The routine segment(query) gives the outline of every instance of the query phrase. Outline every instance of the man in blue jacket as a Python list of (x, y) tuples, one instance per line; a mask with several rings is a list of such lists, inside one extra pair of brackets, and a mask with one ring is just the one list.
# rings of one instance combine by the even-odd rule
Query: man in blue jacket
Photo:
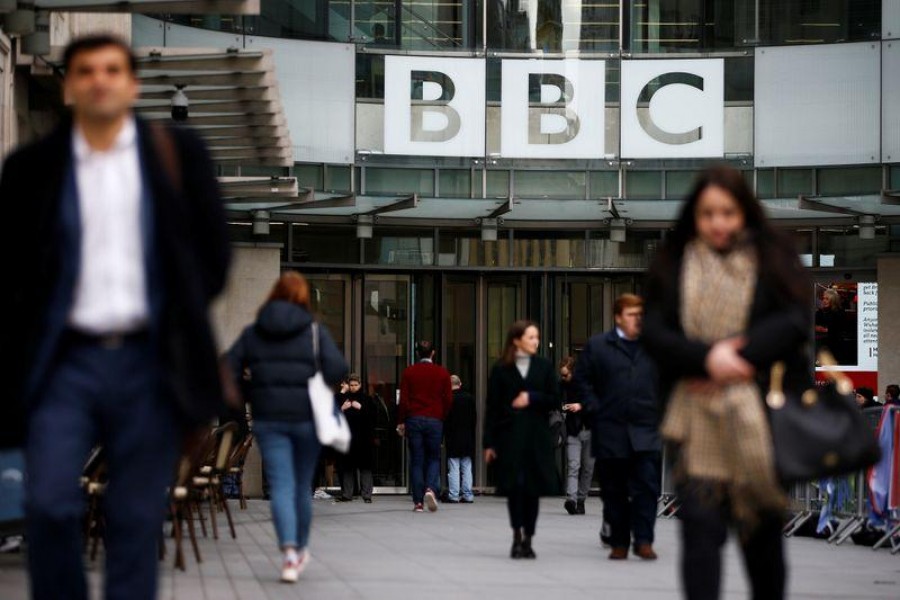
[(610, 560), (627, 560), (629, 546), (632, 541), (635, 555), (648, 561), (657, 557), (653, 549), (656, 508), (660, 490), (661, 466), (661, 439), (658, 431), (659, 413), (657, 398), (657, 369), (639, 341), (643, 311), (642, 298), (632, 294), (624, 294), (615, 301), (615, 328), (608, 332), (595, 335), (588, 341), (576, 364), (574, 379), (581, 398), (592, 416), (593, 453), (596, 458), (603, 505), (603, 519), (609, 526)]

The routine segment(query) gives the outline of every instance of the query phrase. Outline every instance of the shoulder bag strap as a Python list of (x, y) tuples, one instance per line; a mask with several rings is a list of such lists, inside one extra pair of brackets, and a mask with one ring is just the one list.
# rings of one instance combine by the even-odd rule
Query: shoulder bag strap
[(179, 192), (183, 192), (183, 185), (181, 163), (173, 134), (166, 126), (156, 122), (150, 122), (148, 126), (153, 145), (158, 155), (159, 159), (167, 178), (173, 189)]
[(317, 372), (321, 370), (320, 364), (319, 347), (319, 336), (318, 323), (314, 320), (311, 326), (312, 332), (312, 341), (314, 357), (314, 362), (315, 368)]

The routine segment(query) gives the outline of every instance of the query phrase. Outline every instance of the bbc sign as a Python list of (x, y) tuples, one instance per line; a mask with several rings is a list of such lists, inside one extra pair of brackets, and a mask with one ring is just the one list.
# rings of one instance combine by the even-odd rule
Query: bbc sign
[[(552, 60), (502, 60), (500, 154), (505, 158), (601, 159), (605, 157), (606, 114), (605, 107), (605, 61), (572, 59)], [(722, 158), (724, 151), (724, 64), (722, 59), (681, 59), (673, 60), (621, 60), (621, 158)], [(485, 66), (484, 59), (387, 56), (385, 65), (384, 148), (386, 154), (471, 157), (484, 156), (486, 127)]]

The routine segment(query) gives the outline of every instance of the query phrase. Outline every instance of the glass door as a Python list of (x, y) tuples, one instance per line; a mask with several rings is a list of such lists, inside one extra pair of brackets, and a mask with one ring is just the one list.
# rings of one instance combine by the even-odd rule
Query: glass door
[[(502, 353), (507, 332), (512, 323), (525, 317), (524, 288), (524, 277), (485, 277), (483, 281), (484, 293), (481, 308), (482, 314), (479, 321), (482, 338), (482, 371), (483, 375), (480, 379), (480, 392), (477, 397), (477, 404), (479, 413), (479, 435), (482, 430), (485, 411), (487, 382), (491, 369)], [(492, 487), (496, 484), (493, 469), (483, 464), (483, 457), (479, 454), (476, 463), (482, 467), (475, 475), (476, 485), (480, 487)], [(477, 446), (481, 451), (480, 434)]]
[(350, 281), (348, 275), (335, 275), (311, 274), (306, 276), (310, 286), (311, 308), (316, 317), (327, 329), (345, 357), (349, 359), (350, 309)]
[(476, 389), (477, 325), (476, 319), (477, 295), (476, 281), (474, 277), (468, 278), (446, 278), (443, 287), (442, 339), (444, 347), (440, 353), (445, 367), (452, 373), (460, 377), (464, 390), (474, 394)]
[(626, 275), (613, 277), (562, 277), (557, 279), (556, 289), (557, 297), (557, 320), (558, 326), (557, 341), (559, 349), (558, 358), (562, 359), (566, 355), (578, 356), (591, 336), (608, 330), (614, 326), (614, 303), (617, 297), (625, 293), (641, 293), (635, 276)]
[(403, 371), (410, 363), (411, 343), (411, 304), (410, 281), (409, 276), (381, 275), (366, 275), (363, 282), (362, 308), (363, 330), (362, 357), (363, 377), (369, 393), (375, 397), (378, 405), (378, 416), (376, 420), (376, 441), (374, 463), (374, 485), (382, 492), (405, 492), (407, 487), (407, 472), (405, 466), (405, 444), (395, 431), (400, 379)]

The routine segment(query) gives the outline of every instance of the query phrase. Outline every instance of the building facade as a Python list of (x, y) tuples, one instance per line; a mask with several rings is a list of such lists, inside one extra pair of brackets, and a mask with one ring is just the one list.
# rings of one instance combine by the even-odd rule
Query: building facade
[[(263, 0), (259, 16), (134, 16), (131, 37), (135, 48), (183, 47), (272, 51), (295, 164), (287, 168), (263, 160), (221, 163), (222, 177), (265, 176), (277, 182), (296, 177), (301, 193), (295, 198), (235, 195), (227, 200), (234, 242), (248, 251), (261, 250), (281, 267), (301, 270), (313, 283), (315, 307), (383, 409), (378, 426), (376, 486), (384, 490), (406, 489), (405, 450), (392, 429), (401, 372), (411, 361), (415, 339), (435, 340), (439, 361), (460, 376), (483, 410), (487, 374), (512, 320), (529, 317), (542, 325), (543, 353), (555, 361), (579, 351), (589, 336), (612, 325), (612, 302), (621, 292), (641, 292), (643, 274), (699, 169), (712, 162), (726, 162), (742, 170), (778, 226), (790, 232), (817, 285), (809, 291), (811, 312), (824, 289), (835, 289), (843, 300), (846, 324), (842, 363), (859, 384), (885, 385), (900, 377), (897, 353), (878, 358), (878, 335), (897, 334), (885, 320), (884, 283), (900, 255), (900, 181), (900, 2), (891, 0), (402, 0)], [(492, 473), (478, 465), (477, 484), (490, 487)], [(216, 111), (192, 100), (191, 117)], [(187, 86), (185, 95), (202, 94), (202, 86)]]

